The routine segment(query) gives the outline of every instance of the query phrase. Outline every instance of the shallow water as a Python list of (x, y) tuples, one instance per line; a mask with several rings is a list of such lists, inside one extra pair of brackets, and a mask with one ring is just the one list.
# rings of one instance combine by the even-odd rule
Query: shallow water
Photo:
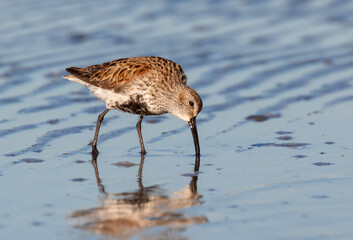
[[(340, 0), (332, 1), (157, 1), (13, 1), (5, 0), (0, 3), (0, 149), (0, 190), (0, 239), (7, 239), (86, 239), (352, 239), (353, 210), (351, 186), (353, 182), (352, 121), (353, 95), (353, 2)], [(203, 99), (204, 107), (197, 120), (202, 154), (198, 175), (194, 171), (195, 158), (191, 134), (186, 123), (172, 116), (146, 117), (141, 126), (148, 154), (141, 160), (135, 125), (139, 117), (114, 111), (108, 113), (103, 123), (98, 145), (100, 152), (95, 166), (88, 144), (92, 139), (97, 116), (105, 107), (86, 88), (62, 78), (67, 66), (85, 66), (124, 57), (156, 55), (171, 59), (181, 64), (188, 76), (188, 83), (197, 90)]]

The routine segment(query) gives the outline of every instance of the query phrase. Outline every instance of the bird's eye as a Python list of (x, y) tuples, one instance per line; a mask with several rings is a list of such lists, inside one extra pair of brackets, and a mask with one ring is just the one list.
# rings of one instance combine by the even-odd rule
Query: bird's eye
[(190, 106), (194, 106), (194, 102), (190, 101), (189, 102)]

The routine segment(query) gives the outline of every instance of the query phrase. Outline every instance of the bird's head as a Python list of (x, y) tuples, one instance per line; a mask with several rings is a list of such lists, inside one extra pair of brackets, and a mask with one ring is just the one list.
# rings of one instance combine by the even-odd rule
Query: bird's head
[(176, 100), (171, 108), (171, 114), (185, 121), (189, 122), (192, 118), (196, 118), (196, 117), (202, 109), (203, 105), (202, 101), (198, 93), (193, 89), (185, 85), (184, 84), (183, 90), (182, 90), (177, 93)]
[(197, 92), (193, 89), (185, 85), (184, 84), (180, 91), (177, 92), (176, 100), (171, 107), (170, 113), (175, 116), (185, 121), (189, 124), (193, 137), (194, 141), (196, 155), (200, 155), (200, 150), (196, 122), (196, 118), (199, 113), (202, 109), (203, 105), (201, 98)]

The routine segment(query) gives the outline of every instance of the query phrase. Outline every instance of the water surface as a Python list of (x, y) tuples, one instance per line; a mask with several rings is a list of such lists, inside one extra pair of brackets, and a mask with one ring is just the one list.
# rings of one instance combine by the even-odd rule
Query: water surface
[[(353, 183), (352, 123), (353, 93), (353, 4), (349, 1), (279, 1), (110, 1), (4, 1), (0, 3), (0, 127), (0, 190), (0, 239), (25, 239), (33, 235), (38, 239), (330, 239), (352, 239), (353, 192), (349, 188)], [(169, 58), (181, 64), (188, 76), (188, 83), (203, 97), (204, 107), (198, 118), (201, 155), (199, 171), (195, 172), (194, 146), (187, 123), (168, 115), (145, 118), (142, 127), (147, 154), (143, 160), (139, 153), (139, 144), (135, 126), (139, 117), (110, 110), (103, 123), (98, 145), (100, 154), (94, 162), (88, 144), (92, 139), (98, 114), (104, 110), (104, 105), (85, 88), (62, 78), (68, 66), (85, 66), (124, 57), (154, 55)]]

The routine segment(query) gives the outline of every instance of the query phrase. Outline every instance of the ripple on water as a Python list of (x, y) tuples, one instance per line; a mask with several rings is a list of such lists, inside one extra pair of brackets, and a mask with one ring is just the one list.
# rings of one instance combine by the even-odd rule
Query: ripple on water
[(39, 163), (44, 162), (44, 160), (35, 158), (26, 158), (22, 159), (18, 161), (14, 162), (15, 164), (22, 163)]
[(307, 143), (279, 143), (281, 144), (275, 143), (256, 143), (258, 144), (254, 144), (250, 146), (257, 147), (271, 147), (271, 146), (275, 147), (279, 147), (294, 148), (305, 147), (311, 144)]

